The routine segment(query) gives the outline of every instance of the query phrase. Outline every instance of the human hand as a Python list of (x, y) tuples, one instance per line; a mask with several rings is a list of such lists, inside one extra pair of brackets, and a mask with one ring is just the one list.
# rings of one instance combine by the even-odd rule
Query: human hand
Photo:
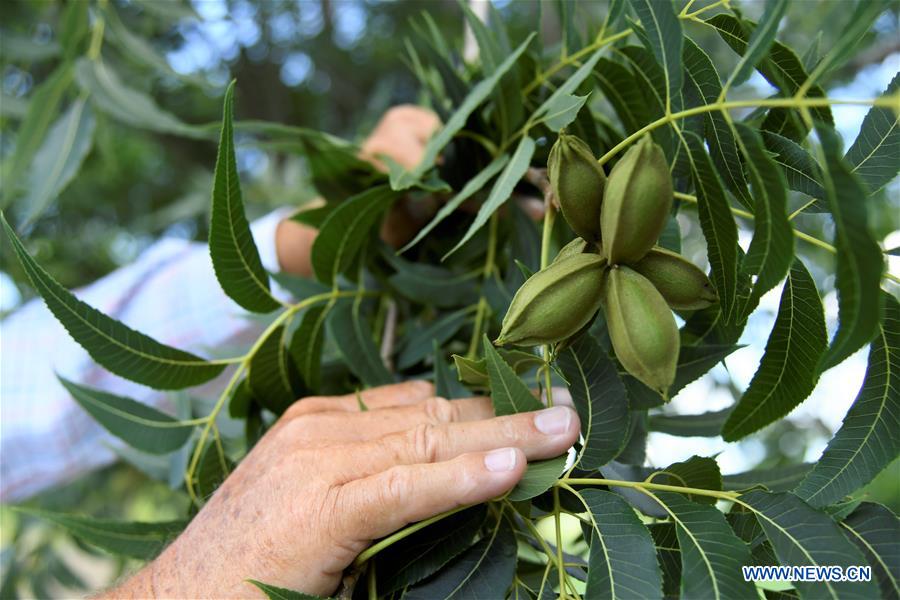
[(552, 458), (564, 452), (576, 441), (580, 427), (576, 412), (563, 405), (532, 413), (495, 417), (489, 398), (473, 398), (449, 401), (435, 397), (431, 383), (413, 381), (376, 388), (361, 393), (368, 410), (361, 413), (356, 395), (308, 398), (295, 403), (259, 442), (211, 498), (186, 529), (161, 556), (118, 589), (110, 591), (110, 597), (248, 597), (258, 593), (247, 579), (324, 596), (334, 593), (344, 570), (371, 542), (409, 524), (461, 506), (487, 501), (510, 490), (523, 474), (528, 460)]

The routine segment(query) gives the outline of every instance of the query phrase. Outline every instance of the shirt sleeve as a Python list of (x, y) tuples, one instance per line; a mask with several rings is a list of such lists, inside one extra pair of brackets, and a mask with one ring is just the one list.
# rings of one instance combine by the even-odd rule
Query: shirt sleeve
[[(57, 374), (75, 382), (146, 403), (171, 412), (172, 396), (126, 380), (95, 365), (90, 357), (70, 337), (40, 299), (34, 299), (2, 321), (0, 376), (0, 502), (21, 500), (50, 487), (65, 482), (116, 459), (114, 448), (121, 443), (83, 411), (57, 380)], [(223, 358), (243, 353), (259, 331), (259, 323), (225, 295), (215, 277), (207, 244), (165, 238), (148, 247), (136, 261), (75, 292), (77, 297), (108, 315), (162, 343), (209, 358)], [(274, 239), (275, 227), (289, 212), (278, 209), (250, 225), (264, 267), (273, 271), (278, 268)], [(227, 374), (191, 392), (191, 396), (215, 397)], [(285, 292), (272, 290), (278, 296)]]

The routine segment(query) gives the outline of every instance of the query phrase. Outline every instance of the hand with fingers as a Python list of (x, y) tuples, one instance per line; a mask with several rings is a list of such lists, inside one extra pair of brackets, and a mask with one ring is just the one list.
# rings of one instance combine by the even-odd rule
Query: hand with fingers
[(471, 398), (449, 401), (435, 396), (432, 384), (414, 381), (364, 391), (361, 398), (369, 410), (362, 412), (356, 395), (306, 398), (294, 404), (256, 445), (181, 534), (161, 556), (120, 587), (110, 592), (110, 597), (252, 597), (259, 592), (245, 580), (256, 579), (272, 585), (327, 596), (337, 588), (343, 572), (371, 542), (410, 524), (458, 507), (487, 501), (508, 492), (522, 476), (528, 460), (552, 458), (565, 452), (577, 439), (580, 424), (573, 409), (561, 405), (536, 412), (494, 418), (490, 398)]

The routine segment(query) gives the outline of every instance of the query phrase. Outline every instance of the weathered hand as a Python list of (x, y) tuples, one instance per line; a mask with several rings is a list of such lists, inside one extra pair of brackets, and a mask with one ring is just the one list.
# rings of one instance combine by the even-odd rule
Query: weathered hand
[(246, 578), (325, 596), (335, 591), (344, 570), (369, 543), (409, 524), (460, 506), (486, 501), (507, 492), (522, 476), (527, 460), (553, 458), (573, 445), (580, 429), (576, 412), (564, 406), (510, 416), (494, 417), (489, 398), (473, 398), (450, 401), (435, 397), (432, 384), (414, 381), (367, 390), (361, 396), (369, 411), (361, 412), (356, 395), (308, 398), (295, 403), (249, 453), (180, 536), (160, 557), (110, 595), (117, 597), (253, 597), (257, 592)]

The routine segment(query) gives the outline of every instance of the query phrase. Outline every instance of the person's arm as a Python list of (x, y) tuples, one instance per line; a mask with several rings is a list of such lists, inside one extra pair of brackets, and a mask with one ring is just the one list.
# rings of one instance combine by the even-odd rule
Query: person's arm
[(490, 500), (510, 490), (525, 472), (526, 460), (548, 459), (564, 452), (576, 441), (580, 428), (577, 414), (571, 408), (560, 406), (530, 413), (495, 418), (489, 398), (473, 398), (449, 401), (435, 397), (432, 384), (414, 381), (362, 391), (367, 412), (360, 412), (357, 395), (308, 398), (295, 403), (255, 446), (192, 521), (188, 528), (154, 561), (118, 587), (102, 594), (100, 598), (206, 598), (263, 597), (247, 579), (326, 597), (336, 590), (344, 571), (371, 542), (412, 523), (450, 510)]
[[(85, 413), (56, 379), (57, 373), (71, 380), (165, 409), (166, 394), (121, 379), (98, 367), (72, 339), (39, 299), (35, 299), (4, 319), (0, 347), (4, 358), (0, 375), (0, 401), (4, 418), (0, 422), (0, 501), (20, 500), (115, 460), (115, 454), (106, 446), (116, 441)], [(143, 251), (136, 261), (120, 268), (76, 293), (85, 302), (163, 343), (207, 356), (220, 352), (253, 326), (241, 309), (224, 294), (216, 281), (206, 245), (177, 239), (162, 239)], [(377, 156), (387, 154), (408, 168), (418, 163), (426, 140), (438, 125), (435, 115), (416, 107), (398, 107), (388, 111), (362, 146), (362, 156), (378, 165)], [(251, 230), (265, 269), (310, 276), (310, 251), (317, 231), (285, 218), (290, 212), (281, 209), (253, 222)], [(381, 236), (394, 245), (408, 239), (419, 223), (401, 207), (389, 213)], [(210, 386), (222, 385), (216, 380)]]

